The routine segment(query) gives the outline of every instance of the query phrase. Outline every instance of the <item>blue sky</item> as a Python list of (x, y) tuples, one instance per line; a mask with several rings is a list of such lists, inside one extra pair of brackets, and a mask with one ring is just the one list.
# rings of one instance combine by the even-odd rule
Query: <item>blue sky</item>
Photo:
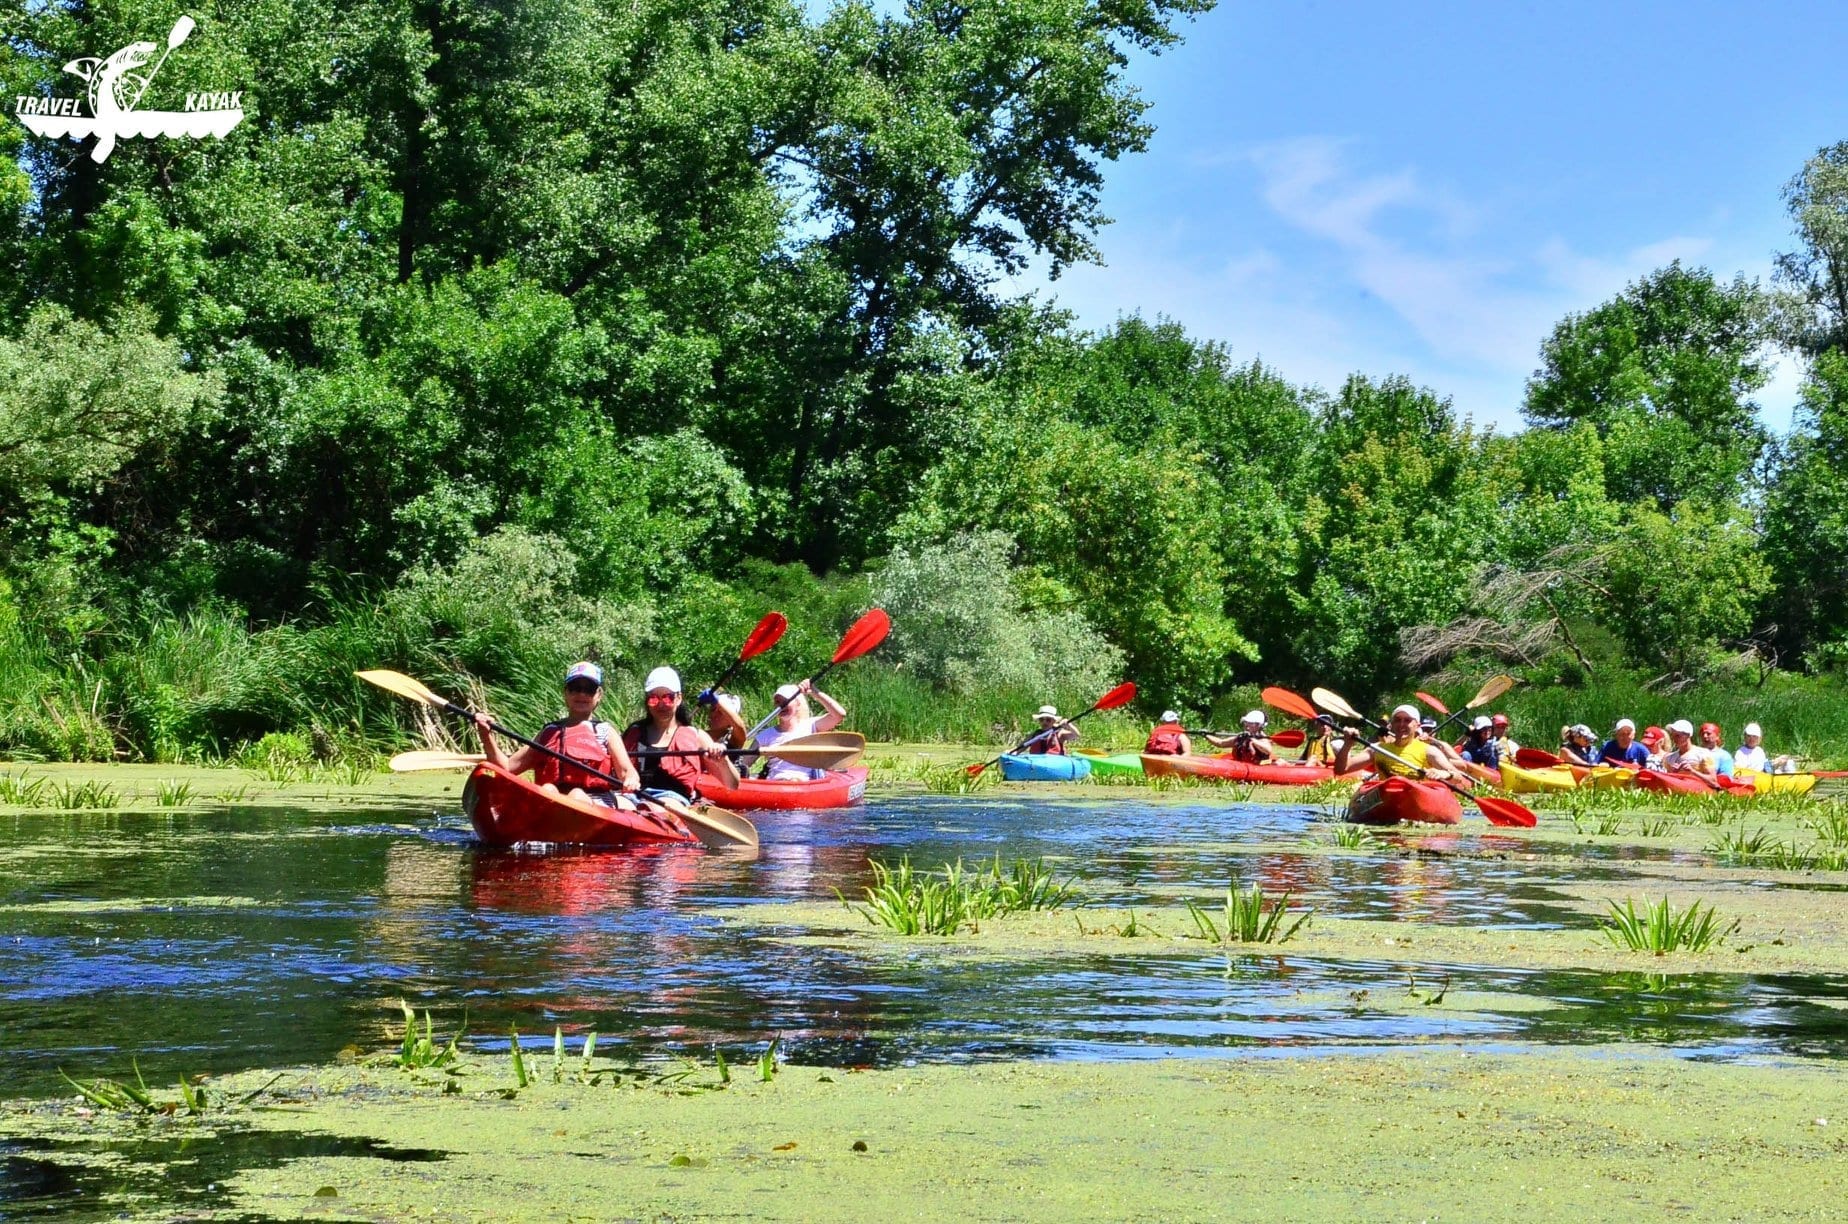
[[(1541, 341), (1564, 314), (1590, 308), (1670, 259), (1767, 280), (1774, 253), (1794, 245), (1780, 190), (1820, 146), (1848, 138), (1848, 3), (1265, 3), (1223, 5), (1184, 28), (1185, 43), (1131, 68), (1158, 130), (1148, 152), (1106, 168), (1104, 266), (1072, 269), (1049, 289), (1088, 326), (1102, 328), (1127, 312), (1173, 317), (1196, 336), (1227, 342), (1236, 361), (1259, 357), (1291, 381), (1335, 388), (1349, 372), (1405, 374), (1447, 396), (1479, 423), (1513, 430)], [(1800, 371), (1788, 361), (1758, 400), (1771, 427), (1787, 429)]]

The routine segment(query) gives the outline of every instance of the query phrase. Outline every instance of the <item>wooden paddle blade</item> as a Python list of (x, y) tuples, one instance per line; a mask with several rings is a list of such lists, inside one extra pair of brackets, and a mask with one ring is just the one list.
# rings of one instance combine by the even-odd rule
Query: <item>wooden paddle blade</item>
[(792, 748), (828, 747), (834, 749), (849, 749), (862, 752), (867, 744), (864, 734), (848, 731), (830, 731), (813, 733), (781, 741), (776, 746), (777, 751)]
[(1132, 682), (1124, 682), (1108, 692), (1093, 705), (1092, 710), (1108, 710), (1118, 708), (1133, 701), (1137, 694), (1137, 686)]
[(712, 848), (724, 848), (742, 846), (755, 848), (760, 845), (759, 835), (754, 825), (746, 818), (728, 810), (704, 804), (692, 805), (670, 792), (650, 791), (637, 793), (636, 798), (640, 803), (666, 809), (680, 818), (703, 844)]
[(483, 763), (483, 755), (444, 751), (413, 750), (398, 754), (389, 760), (389, 769), (393, 772), (408, 772), (468, 768)]
[(1271, 742), (1278, 746), (1286, 748), (1294, 748), (1302, 746), (1306, 739), (1305, 733), (1299, 729), (1284, 729), (1270, 736)]
[(1561, 758), (1554, 754), (1535, 748), (1523, 746), (1515, 752), (1515, 763), (1523, 768), (1544, 768), (1561, 764)]
[(1261, 699), (1272, 707), (1300, 718), (1312, 720), (1318, 717), (1318, 712), (1310, 702), (1298, 695), (1288, 690), (1273, 686), (1264, 688), (1261, 692)]
[(1311, 696), (1315, 704), (1342, 718), (1366, 722), (1370, 722), (1339, 695), (1323, 688), (1313, 688)]
[(872, 608), (861, 617), (847, 631), (831, 661), (831, 665), (837, 665), (862, 656), (878, 646), (889, 633), (890, 623), (888, 614), (882, 609)]
[(738, 655), (738, 660), (742, 662), (757, 657), (772, 648), (784, 634), (788, 624), (787, 619), (781, 612), (773, 611), (763, 617), (747, 638)]
[(864, 750), (853, 746), (803, 745), (779, 744), (773, 747), (760, 750), (759, 755), (782, 760), (811, 769), (836, 770), (849, 767), (858, 762)]
[(1517, 684), (1514, 678), (1506, 674), (1499, 674), (1489, 678), (1465, 707), (1467, 709), (1474, 709), (1501, 696)]
[(439, 709), (448, 709), (452, 704), (409, 676), (391, 670), (367, 670), (354, 672), (357, 677), (385, 690), (414, 701)]
[(1414, 696), (1440, 714), (1449, 715), (1450, 711), (1442, 701), (1431, 695), (1422, 691), (1416, 691)]
[(1506, 827), (1536, 827), (1537, 817), (1534, 812), (1516, 801), (1488, 796), (1470, 795), (1471, 799), (1490, 823)]

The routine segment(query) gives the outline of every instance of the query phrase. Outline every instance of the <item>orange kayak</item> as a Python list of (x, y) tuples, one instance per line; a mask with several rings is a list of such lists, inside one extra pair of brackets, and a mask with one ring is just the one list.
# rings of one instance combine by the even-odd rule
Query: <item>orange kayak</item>
[(1410, 822), (1457, 824), (1462, 820), (1462, 810), (1457, 794), (1443, 783), (1402, 777), (1388, 777), (1361, 784), (1351, 800), (1347, 820), (1354, 823), (1383, 824)]
[(663, 809), (621, 810), (575, 800), (544, 790), (524, 777), (506, 773), (485, 762), (475, 767), (463, 790), (463, 806), (480, 840), (487, 845), (503, 846), (524, 843), (560, 843), (605, 846), (668, 843), (702, 844), (680, 819)]
[(727, 809), (821, 809), (845, 807), (861, 799), (865, 791), (868, 771), (862, 766), (847, 770), (830, 771), (821, 779), (782, 781), (744, 777), (737, 788), (724, 788), (711, 778), (701, 782), (700, 789), (703, 797)]
[[(1337, 777), (1331, 768), (1322, 766), (1243, 763), (1228, 756), (1168, 755), (1143, 754), (1140, 758), (1143, 774), (1150, 776), (1183, 776), (1274, 785), (1311, 785), (1333, 780)], [(1357, 780), (1361, 771), (1357, 770), (1350, 775)]]

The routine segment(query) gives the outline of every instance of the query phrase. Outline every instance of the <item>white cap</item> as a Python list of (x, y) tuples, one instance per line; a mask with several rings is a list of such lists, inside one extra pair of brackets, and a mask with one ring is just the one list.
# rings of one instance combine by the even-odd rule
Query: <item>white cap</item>
[(800, 686), (796, 684), (785, 684), (778, 687), (775, 693), (775, 697), (779, 703), (787, 703), (800, 694)]
[(1395, 707), (1391, 712), (1391, 716), (1395, 717), (1401, 714), (1405, 714), (1415, 722), (1420, 721), (1420, 711), (1415, 707), (1409, 704), (1403, 704)]
[(1472, 731), (1479, 731), (1492, 729), (1492, 720), (1487, 716), (1477, 716), (1474, 720), (1471, 727)]
[(1163, 711), (1159, 720), (1162, 723), (1177, 723), (1181, 721), (1181, 716), (1177, 711), (1171, 709)]
[(1035, 718), (1048, 718), (1057, 719), (1059, 716), (1055, 706), (1051, 704), (1046, 704), (1041, 706), (1035, 714)]
[(1762, 737), (1762, 730), (1759, 724), (1755, 722), (1750, 722), (1745, 725), (1742, 731), (1742, 735), (1747, 736), (1757, 736)]
[(742, 707), (741, 697), (735, 694), (727, 693), (720, 693), (716, 699), (718, 704), (734, 715), (740, 714)]
[(658, 666), (648, 673), (643, 688), (643, 692), (652, 692), (658, 689), (665, 689), (671, 692), (677, 693), (682, 691), (681, 680), (676, 670), (669, 666)]
[(1241, 719), (1241, 724), (1248, 724), (1255, 723), (1261, 726), (1265, 724), (1266, 720), (1266, 716), (1263, 711), (1254, 709), (1246, 713)]
[(577, 679), (591, 679), (600, 689), (604, 683), (604, 675), (601, 668), (595, 662), (581, 661), (572, 665), (567, 671), (564, 683), (568, 684)]
[(1666, 730), (1672, 733), (1678, 733), (1692, 736), (1694, 730), (1693, 726), (1688, 720), (1682, 719), (1670, 723)]
[(1637, 729), (1632, 719), (1622, 718), (1617, 721), (1614, 727), (1614, 731), (1621, 731), (1627, 729), (1633, 732)]

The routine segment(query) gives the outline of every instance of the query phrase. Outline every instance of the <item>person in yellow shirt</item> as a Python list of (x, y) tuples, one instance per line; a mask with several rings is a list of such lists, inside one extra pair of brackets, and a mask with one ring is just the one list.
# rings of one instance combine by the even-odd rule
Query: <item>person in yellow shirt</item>
[[(1421, 731), (1419, 711), (1410, 705), (1400, 705), (1391, 712), (1387, 727), (1378, 744), (1390, 757), (1370, 747), (1371, 767), (1378, 776), (1426, 777), (1439, 780), (1454, 776), (1465, 779), (1460, 766), (1446, 746)], [(1337, 773), (1347, 772), (1352, 745), (1367, 743), (1358, 730), (1350, 728), (1335, 754), (1334, 767)]]

